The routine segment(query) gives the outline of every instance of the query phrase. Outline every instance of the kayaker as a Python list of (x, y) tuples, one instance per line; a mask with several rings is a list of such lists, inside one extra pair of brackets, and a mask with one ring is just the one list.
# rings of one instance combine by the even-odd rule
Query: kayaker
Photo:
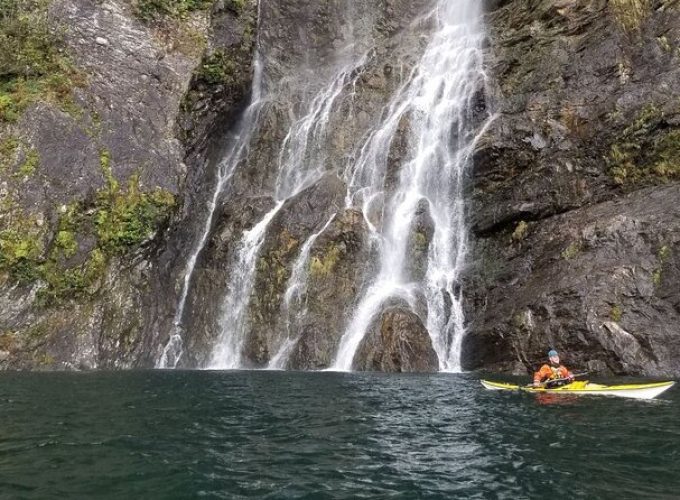
[(557, 350), (551, 349), (548, 353), (549, 363), (543, 365), (534, 375), (533, 383), (534, 387), (539, 387), (545, 382), (545, 387), (555, 387), (569, 383), (574, 380), (573, 374), (564, 366), (560, 364), (560, 360)]

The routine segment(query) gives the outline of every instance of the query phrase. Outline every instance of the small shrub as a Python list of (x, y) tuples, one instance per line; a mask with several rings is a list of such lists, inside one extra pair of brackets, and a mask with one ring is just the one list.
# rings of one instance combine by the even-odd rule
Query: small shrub
[(214, 0), (138, 0), (135, 6), (135, 13), (138, 18), (146, 22), (156, 22), (168, 19), (180, 19), (186, 17), (189, 13), (200, 10), (205, 10), (213, 6)]
[(651, 0), (609, 0), (609, 5), (616, 20), (626, 33), (632, 34), (639, 31), (642, 23), (648, 16), (651, 12)]
[(578, 242), (572, 242), (566, 249), (561, 252), (561, 257), (565, 260), (569, 260), (575, 257), (580, 253), (581, 249), (581, 244)]
[(38, 167), (40, 163), (40, 156), (37, 150), (32, 147), (27, 153), (23, 163), (19, 168), (18, 174), (22, 177), (29, 177), (35, 172)]
[(236, 69), (236, 65), (223, 50), (216, 50), (212, 55), (205, 57), (197, 74), (198, 78), (211, 85), (225, 83), (229, 83)]
[(528, 224), (523, 220), (518, 223), (513, 232), (511, 237), (514, 242), (519, 242), (525, 239), (528, 233)]
[(615, 304), (610, 310), (610, 316), (611, 320), (618, 323), (621, 320), (623, 312), (619, 305)]
[(609, 172), (615, 183), (622, 186), (643, 183), (653, 183), (666, 182), (680, 178), (680, 129), (668, 127), (664, 120), (664, 115), (659, 109), (652, 105), (648, 105), (640, 112), (632, 123), (623, 132), (619, 139), (611, 146), (607, 161), (609, 168)]
[(20, 147), (20, 141), (14, 137), (8, 137), (0, 143), (0, 172), (7, 170), (13, 167), (17, 160), (17, 154)]
[(39, 274), (37, 268), (42, 252), (42, 246), (39, 239), (33, 231), (27, 230), (21, 230), (21, 223), (17, 223), (15, 227), (10, 227), (0, 232), (0, 269), (7, 271), (19, 282), (26, 282), (33, 281)]
[(100, 246), (110, 252), (120, 253), (131, 247), (137, 245), (152, 237), (158, 226), (169, 216), (170, 209), (174, 206), (174, 196), (169, 192), (159, 189), (149, 192), (141, 192), (139, 186), (139, 176), (134, 176), (129, 180), (127, 191), (120, 191), (117, 182), (109, 184), (109, 188), (101, 191), (98, 196), (95, 218), (95, 225)]

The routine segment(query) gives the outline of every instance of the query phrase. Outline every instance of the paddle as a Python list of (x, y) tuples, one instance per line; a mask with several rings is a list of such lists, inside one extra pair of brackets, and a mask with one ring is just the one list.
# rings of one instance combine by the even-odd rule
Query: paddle
[[(580, 377), (588, 374), (589, 372), (587, 371), (583, 371), (585, 372), (574, 373), (573, 372), (572, 377), (564, 378), (550, 379), (540, 383), (538, 387), (545, 387), (546, 384), (551, 383), (566, 381), (568, 381), (577, 377)], [(528, 384), (527, 387), (536, 387), (532, 384)]]

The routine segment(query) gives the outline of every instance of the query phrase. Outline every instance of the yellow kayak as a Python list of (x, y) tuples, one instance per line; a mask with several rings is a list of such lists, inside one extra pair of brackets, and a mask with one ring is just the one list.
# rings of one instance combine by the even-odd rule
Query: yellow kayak
[(555, 388), (549, 388), (526, 386), (522, 386), (514, 384), (481, 380), (482, 385), (487, 389), (492, 390), (517, 390), (538, 393), (601, 395), (617, 396), (630, 398), (643, 399), (652, 399), (669, 389), (676, 383), (673, 381), (639, 384), (629, 384), (608, 386), (587, 381), (577, 381)]

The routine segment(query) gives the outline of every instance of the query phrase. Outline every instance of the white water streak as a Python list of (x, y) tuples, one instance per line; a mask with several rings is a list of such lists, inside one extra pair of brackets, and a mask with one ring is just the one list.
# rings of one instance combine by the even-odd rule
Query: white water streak
[(438, 25), (421, 59), (404, 86), (394, 96), (381, 126), (369, 136), (351, 173), (347, 201), (351, 204), (362, 203), (366, 214), (372, 201), (383, 195), (388, 156), (399, 126), (406, 118), (408, 122), (409, 156), (402, 164), (398, 185), (384, 211), (385, 222), (380, 233), (380, 271), (363, 296), (352, 320), (343, 335), (331, 370), (351, 370), (354, 356), (370, 324), (388, 299), (394, 297), (412, 298), (415, 283), (408, 283), (407, 266), (407, 252), (417, 208), (423, 199), (427, 204), (434, 224), (434, 233), (429, 249), (426, 282), (423, 287), (427, 302), (427, 325), (442, 370), (460, 371), (460, 349), (464, 328), (459, 279), (467, 250), (467, 237), (462, 189), (464, 170), (468, 162), (471, 140), (467, 119), (473, 98), (480, 85), (482, 73), (482, 50), (481, 3), (476, 0), (440, 0), (432, 14)]
[(182, 289), (173, 321), (173, 331), (156, 365), (157, 368), (175, 368), (183, 355), (182, 320), (190, 286), (197, 260), (207, 241), (212, 227), (215, 211), (220, 197), (239, 164), (243, 159), (253, 136), (258, 128), (260, 112), (265, 102), (263, 94), (263, 71), (260, 56), (256, 53), (254, 61), (254, 74), (251, 101), (236, 129), (236, 133), (231, 139), (231, 145), (227, 153), (218, 165), (212, 194), (207, 205), (207, 214), (200, 237), (193, 249), (185, 267)]
[[(332, 111), (337, 100), (349, 85), (354, 86), (360, 70), (367, 60), (367, 54), (363, 54), (359, 59), (341, 67), (330, 83), (317, 93), (310, 103), (308, 113), (291, 125), (281, 147), (279, 156), (278, 175), (276, 186), (276, 196), (278, 200), (290, 198), (315, 181), (323, 175), (328, 147), (324, 140), (326, 135)], [(351, 53), (353, 45), (345, 50)]]
[[(265, 216), (255, 227), (257, 231), (257, 239), (249, 232), (242, 243), (237, 263), (231, 269), (232, 282), (223, 307), (224, 313), (219, 323), (222, 331), (214, 349), (209, 367), (213, 369), (239, 369), (242, 365), (242, 351), (248, 331), (247, 313), (251, 293), (256, 274), (256, 262), (270, 222), (283, 204), (323, 175), (327, 146), (324, 141), (333, 108), (347, 86), (354, 86), (360, 70), (367, 58), (365, 54), (338, 67), (330, 81), (317, 92), (306, 107), (307, 111), (303, 117), (293, 122), (280, 149), (275, 195), (277, 202), (277, 208)], [(354, 51), (351, 43), (345, 50), (350, 53)]]
[(209, 367), (211, 369), (227, 369), (238, 368), (241, 363), (241, 354), (246, 335), (247, 309), (252, 288), (258, 254), (264, 241), (268, 225), (283, 206), (283, 202), (279, 202), (276, 206), (265, 215), (261, 221), (250, 230), (244, 233), (237, 261), (233, 268), (232, 280), (229, 286), (229, 290), (223, 304), (221, 316), (219, 323), (221, 330)]
[[(297, 304), (301, 303), (306, 293), (309, 255), (316, 240), (329, 226), (335, 218), (337, 214), (333, 214), (322, 228), (322, 229), (309, 237), (303, 246), (293, 266), (291, 274), (284, 297), (284, 301), (282, 307), (282, 313), (288, 333), (282, 344), (275, 355), (270, 361), (267, 368), (270, 369), (285, 369), (289, 357), (293, 348), (296, 344), (299, 337), (298, 335), (291, 335), (291, 327), (293, 323), (293, 319), (291, 316), (291, 306), (294, 302)], [(306, 315), (306, 308), (297, 311), (300, 316)]]

